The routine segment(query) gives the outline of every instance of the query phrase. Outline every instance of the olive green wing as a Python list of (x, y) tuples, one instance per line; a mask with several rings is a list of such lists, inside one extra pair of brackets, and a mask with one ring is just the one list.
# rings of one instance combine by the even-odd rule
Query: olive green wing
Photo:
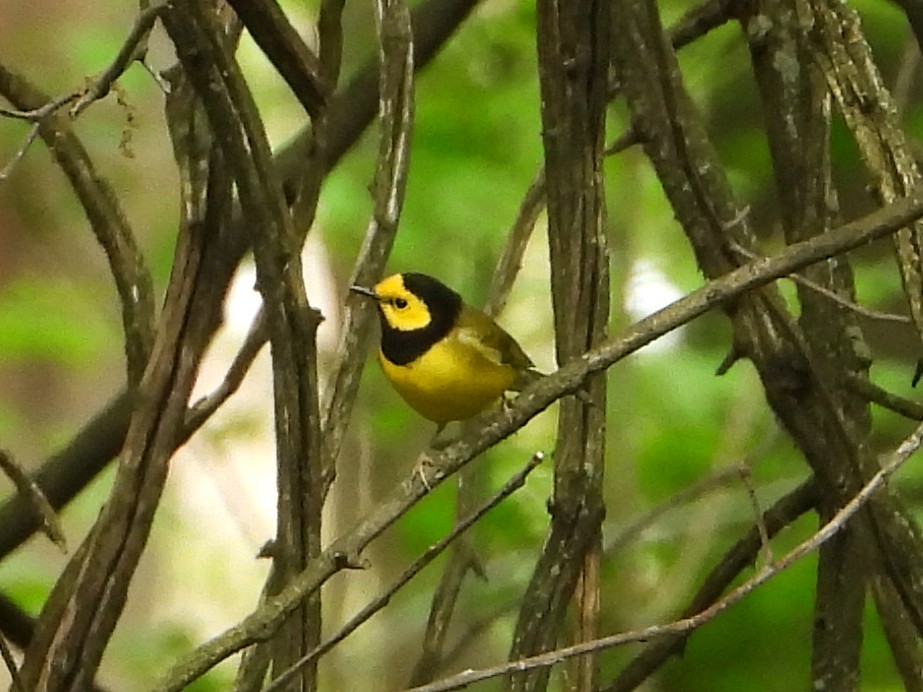
[(491, 318), (481, 311), (465, 305), (458, 319), (457, 326), (459, 333), (458, 338), (470, 344), (496, 362), (511, 365), (517, 372), (534, 371), (534, 364), (515, 340)]

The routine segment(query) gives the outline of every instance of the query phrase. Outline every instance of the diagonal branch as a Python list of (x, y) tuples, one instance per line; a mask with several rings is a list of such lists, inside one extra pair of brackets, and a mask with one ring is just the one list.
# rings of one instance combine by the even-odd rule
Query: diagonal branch
[(616, 634), (524, 659), (512, 661), (492, 668), (465, 672), (429, 685), (414, 688), (405, 692), (445, 692), (466, 687), (477, 682), (507, 674), (549, 667), (571, 658), (630, 643), (646, 641), (666, 636), (685, 636), (713, 619), (743, 599), (768, 581), (823, 545), (838, 534), (855, 514), (866, 506), (872, 497), (888, 480), (923, 444), (923, 425), (921, 425), (890, 454), (881, 468), (842, 509), (814, 534), (780, 558), (759, 570), (755, 575), (738, 586), (723, 598), (693, 615), (665, 625), (657, 625), (633, 631)]
[[(69, 444), (43, 464), (35, 478), (56, 509), (64, 506), (104, 468), (123, 445), (133, 400), (127, 392), (120, 392), (77, 433)], [(332, 101), (328, 126), (325, 164), (328, 169), (335, 166), (357, 139), (374, 116), (378, 99), (377, 84), (378, 66), (376, 61), (364, 67), (357, 75)], [(415, 37), (414, 54), (415, 69), (420, 70), (428, 63), (470, 13), (478, 0), (427, 0), (413, 9), (411, 17)], [(294, 199), (304, 172), (305, 162), (314, 160), (311, 154), (314, 142), (310, 132), (304, 131), (274, 156), (288, 199)], [(30, 536), (39, 527), (34, 518), (16, 497), (0, 506), (0, 557), (7, 555)], [(247, 228), (238, 217), (230, 227), (227, 248), (221, 267), (212, 278), (226, 290), (236, 267), (248, 249)], [(214, 315), (219, 314), (220, 299), (207, 310)], [(3, 88), (3, 70), (0, 66), (0, 93)]]
[[(110, 185), (99, 173), (85, 148), (64, 116), (54, 113), (40, 120), (38, 132), (68, 179), (82, 206), (97, 240), (106, 254), (121, 303), (129, 384), (134, 387), (139, 382), (151, 350), (153, 341), (154, 301), (152, 281), (129, 223)], [(34, 109), (50, 103), (49, 98), (20, 76), (0, 64), (0, 94), (19, 108)]]
[(712, 281), (681, 299), (628, 327), (619, 335), (563, 366), (559, 370), (531, 386), (503, 411), (479, 418), (477, 428), (439, 453), (426, 455), (427, 471), (415, 473), (387, 496), (352, 530), (334, 541), (271, 602), (263, 605), (242, 621), (196, 649), (164, 676), (155, 688), (161, 692), (178, 691), (212, 667), (246, 646), (269, 636), (299, 603), (334, 574), (355, 563), (362, 550), (405, 513), (431, 489), (461, 468), (473, 458), (517, 430), (563, 395), (575, 392), (590, 373), (600, 372), (667, 333), (713, 309), (731, 303), (742, 295), (811, 264), (887, 236), (908, 223), (923, 216), (923, 195), (921, 191), (816, 238), (790, 246), (774, 257), (756, 260)]
[(436, 543), (430, 547), (416, 560), (379, 596), (369, 603), (347, 623), (318, 647), (303, 658), (291, 669), (274, 680), (263, 692), (278, 692), (296, 669), (321, 656), (338, 644), (390, 602), (392, 597), (421, 571), (441, 554), (471, 527), (493, 508), (523, 486), (527, 477), (544, 459), (544, 454), (538, 451), (530, 459), (526, 465), (485, 502), (453, 526), (452, 530)]
[[(760, 526), (754, 526), (726, 552), (705, 578), (702, 585), (681, 614), (681, 618), (691, 617), (715, 603), (745, 568), (753, 564), (763, 545)], [(682, 653), (690, 632), (667, 636), (649, 644), (625, 667), (611, 683), (601, 688), (600, 692), (629, 692), (636, 689), (649, 676), (671, 657)], [(762, 522), (768, 537), (773, 537), (815, 506), (817, 491), (815, 479), (809, 479), (781, 498), (771, 507), (762, 514)]]
[(320, 78), (320, 61), (303, 40), (275, 0), (228, 0), (230, 4), (255, 41), (288, 85), (307, 113), (313, 117), (320, 115), (326, 104), (329, 88)]
[[(403, 2), (391, 0), (375, 3), (379, 42), (379, 106), (380, 132), (378, 158), (372, 186), (374, 209), (350, 279), (351, 284), (372, 285), (380, 278), (395, 239), (405, 194), (414, 114), (414, 43), (409, 10)], [(327, 389), (329, 393), (324, 409), (324, 455), (323, 469), (325, 493), (335, 478), (336, 462), (352, 409), (376, 317), (376, 307), (351, 293), (346, 302), (346, 316), (340, 332), (340, 340)]]

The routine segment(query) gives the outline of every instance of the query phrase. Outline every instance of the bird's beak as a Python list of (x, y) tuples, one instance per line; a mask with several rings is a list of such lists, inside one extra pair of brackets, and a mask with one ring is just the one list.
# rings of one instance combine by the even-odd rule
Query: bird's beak
[(377, 293), (372, 289), (356, 285), (351, 285), (349, 290), (355, 293), (363, 295), (371, 298), (377, 301), (379, 297)]

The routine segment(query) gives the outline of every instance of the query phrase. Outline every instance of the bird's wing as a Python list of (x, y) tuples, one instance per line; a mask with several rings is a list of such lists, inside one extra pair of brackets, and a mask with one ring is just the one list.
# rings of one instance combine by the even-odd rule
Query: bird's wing
[(455, 333), (455, 338), (461, 343), (473, 349), (491, 361), (498, 364), (503, 364), (504, 360), (503, 355), (500, 350), (491, 346), (483, 339), (483, 335), (477, 330), (471, 327), (464, 327), (459, 325)]
[(495, 362), (512, 366), (515, 370), (527, 370), (535, 367), (532, 362), (515, 340), (493, 320), (481, 311), (466, 306), (459, 318), (457, 326), (459, 340), (471, 346)]

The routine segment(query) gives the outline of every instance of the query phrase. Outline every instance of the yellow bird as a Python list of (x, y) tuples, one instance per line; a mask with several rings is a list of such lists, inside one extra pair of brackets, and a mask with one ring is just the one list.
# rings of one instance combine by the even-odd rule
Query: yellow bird
[(464, 303), (459, 294), (432, 277), (417, 273), (402, 273), (386, 278), (372, 288), (352, 286), (350, 290), (374, 299), (378, 307), (382, 331), (379, 360), (385, 374), (402, 398), (421, 415), (440, 425), (474, 416), (501, 398), (505, 390), (519, 391), (530, 382), (542, 376), (516, 341), (486, 314)]

